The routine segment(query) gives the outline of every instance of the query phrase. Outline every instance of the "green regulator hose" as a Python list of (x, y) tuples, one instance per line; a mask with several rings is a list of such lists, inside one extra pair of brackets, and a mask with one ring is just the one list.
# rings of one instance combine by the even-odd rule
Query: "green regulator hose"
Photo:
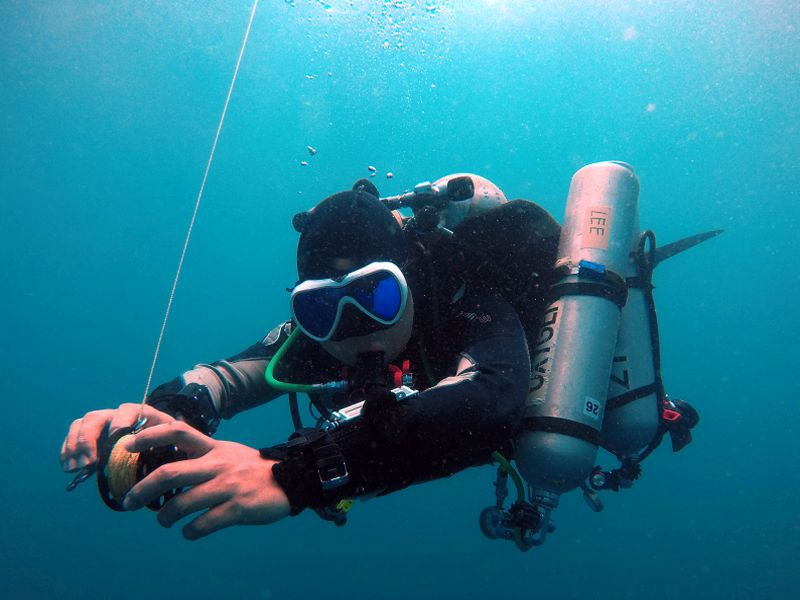
[[(523, 502), (525, 499), (525, 493), (523, 484), (521, 478), (516, 470), (503, 455), (496, 451), (490, 455), (512, 479), (516, 488), (518, 502)], [(531, 547), (526, 545), (523, 538), (523, 530), (519, 527), (514, 527), (514, 540), (517, 547), (523, 551), (528, 551)]]
[(301, 331), (295, 327), (287, 339), (278, 350), (268, 364), (265, 373), (265, 380), (271, 387), (280, 391), (290, 393), (304, 393), (330, 391), (345, 389), (348, 383), (344, 381), (337, 381), (324, 383), (310, 384), (299, 384), (279, 381), (274, 377), (274, 372), (277, 365), (293, 343)]
[(525, 500), (525, 493), (523, 484), (521, 478), (516, 470), (504, 456), (495, 450), (491, 456), (511, 478), (515, 484), (517, 495), (517, 500), (521, 502)]

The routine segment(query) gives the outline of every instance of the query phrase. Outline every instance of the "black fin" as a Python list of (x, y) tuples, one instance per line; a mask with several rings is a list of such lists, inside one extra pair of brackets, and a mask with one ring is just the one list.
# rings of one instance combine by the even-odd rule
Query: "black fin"
[(656, 248), (654, 262), (654, 267), (667, 259), (711, 238), (715, 237), (725, 230), (719, 229), (696, 234)]

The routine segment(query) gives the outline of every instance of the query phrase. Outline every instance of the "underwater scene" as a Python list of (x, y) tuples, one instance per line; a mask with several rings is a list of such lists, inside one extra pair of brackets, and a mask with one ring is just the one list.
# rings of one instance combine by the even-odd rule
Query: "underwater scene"
[[(0, 444), (7, 465), (0, 491), (0, 569), (4, 599), (438, 598), (765, 599), (797, 597), (800, 586), (800, 387), (796, 376), (800, 316), (800, 5), (794, 1), (406, 0), (6, 0), (0, 4), (0, 359), (5, 367)], [(458, 313), (466, 324), (442, 335), (438, 319), (414, 321), (403, 340), (424, 336), (432, 357), (453, 349), (429, 389), (399, 371), (395, 390), (355, 381), (366, 352), (342, 359), (348, 330), (373, 341), (434, 307), (460, 306), (466, 285), (487, 287), (525, 321), (526, 304), (486, 283), (496, 276), (507, 288), (542, 281), (534, 330), (513, 322), (495, 340), (499, 372), (452, 341), (492, 321), (486, 300)], [(447, 257), (479, 256), (480, 268), (467, 261), (451, 290), (442, 279), (437, 297), (418, 293), (403, 261), (382, 255), (319, 272), (324, 255), (341, 256), (368, 239), (343, 227), (323, 247), (313, 243), (323, 199), (347, 190), (346, 198), (400, 213), (372, 237), (387, 247), (404, 234), (427, 256), (431, 238), (461, 248)], [(266, 385), (260, 355), (250, 378), (215, 361), (280, 341), (276, 365), (299, 333), (321, 358), (302, 363), (302, 384), (334, 381), (365, 390), (363, 413), (348, 416), (344, 403), (310, 405), (305, 393), (335, 399), (336, 389), (282, 386), (280, 365), (265, 379), (277, 386), (270, 402), (231, 410), (240, 387)], [(323, 423), (328, 442), (352, 426), (392, 439), (386, 459), (351, 454), (341, 439), (330, 472), (311, 433), (302, 449), (273, 449), (295, 430), (289, 391), (306, 426)], [(235, 481), (180, 513), (148, 510), (141, 480), (166, 463), (209, 471), (149, 490), (163, 502), (197, 497), (205, 481)], [(512, 420), (516, 433), (481, 454), (482, 435), (508, 416), (479, 412), (481, 398), (506, 407), (511, 388), (492, 388), (517, 358), (527, 371)], [(201, 419), (194, 429), (148, 407), (149, 422), (121, 443), (111, 432), (132, 432), (144, 396), (166, 383), (163, 409)], [(505, 214), (486, 230), (469, 221), (481, 198)], [(536, 209), (538, 247), (514, 236)], [(388, 425), (380, 406), (393, 415), (421, 409), (406, 438), (403, 418)], [(100, 433), (99, 463), (69, 449), (97, 444), (90, 421)], [(218, 525), (202, 532), (187, 525), (207, 508)], [(611, 223), (625, 223), (624, 241), (604, 238)], [(265, 335), (290, 319), (291, 341)], [(346, 506), (339, 499), (390, 491)], [(336, 493), (359, 478), (376, 483)], [(448, 412), (465, 388), (464, 411)], [(266, 460), (304, 467), (268, 470)], [(531, 267), (531, 255), (547, 257), (544, 269)], [(247, 466), (263, 465), (261, 486)], [(398, 457), (417, 467), (385, 467)]]

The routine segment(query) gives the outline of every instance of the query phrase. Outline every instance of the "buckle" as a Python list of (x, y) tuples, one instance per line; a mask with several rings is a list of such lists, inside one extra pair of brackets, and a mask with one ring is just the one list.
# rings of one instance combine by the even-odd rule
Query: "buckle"
[[(349, 475), (346, 464), (343, 457), (339, 456), (338, 460), (332, 456), (330, 459), (323, 459), (317, 462), (318, 470), (318, 474), (322, 489), (326, 491), (336, 488), (347, 483), (349, 479)], [(329, 461), (331, 461), (330, 464), (323, 464)]]
[(401, 385), (391, 390), (391, 392), (394, 394), (397, 401), (401, 401), (406, 400), (419, 394), (419, 391), (410, 387), (406, 385)]
[(683, 415), (678, 411), (667, 408), (663, 408), (661, 416), (663, 420), (670, 423), (674, 423), (680, 420)]
[(594, 262), (583, 259), (579, 261), (577, 269), (573, 270), (573, 274), (601, 281), (606, 277), (607, 271), (604, 264)]
[(339, 447), (324, 430), (302, 430), (293, 434), (285, 445), (290, 457), (295, 457), (300, 460), (307, 477), (313, 478), (315, 469), (322, 491), (327, 491), (341, 486), (349, 482), (349, 474), (345, 460)]
[(323, 491), (327, 491), (341, 486), (347, 483), (349, 479), (349, 475), (346, 463), (338, 445), (330, 441), (330, 438), (325, 434), (319, 445), (312, 445), (312, 451), (314, 456), (319, 480)]

